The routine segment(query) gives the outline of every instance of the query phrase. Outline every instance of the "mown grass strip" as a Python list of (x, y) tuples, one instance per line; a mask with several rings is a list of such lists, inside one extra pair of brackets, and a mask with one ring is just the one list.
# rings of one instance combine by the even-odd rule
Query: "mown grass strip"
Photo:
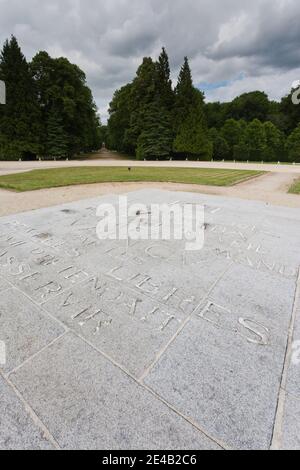
[(299, 179), (295, 181), (294, 184), (290, 187), (289, 192), (289, 193), (294, 194), (300, 194), (300, 179)]
[(192, 168), (144, 167), (135, 167), (133, 166), (130, 171), (125, 167), (82, 167), (60, 168), (40, 170), (35, 170), (28, 172), (0, 176), (0, 187), (21, 192), (49, 188), (85, 184), (116, 182), (167, 182), (219, 186), (231, 186), (249, 179), (260, 175), (264, 173), (263, 171), (211, 169)]

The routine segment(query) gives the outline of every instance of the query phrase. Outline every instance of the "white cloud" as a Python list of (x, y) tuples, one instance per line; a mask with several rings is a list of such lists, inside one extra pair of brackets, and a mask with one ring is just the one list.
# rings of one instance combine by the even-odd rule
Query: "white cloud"
[[(16, 35), (25, 54), (29, 60), (38, 50), (46, 50), (53, 56), (66, 56), (84, 70), (104, 120), (107, 114), (107, 108), (114, 90), (133, 78), (137, 67), (144, 55), (157, 55), (163, 45), (168, 50), (175, 80), (185, 54), (190, 57), (195, 83), (229, 81), (228, 85), (206, 93), (208, 99), (228, 100), (242, 92), (257, 89), (264, 90), (275, 100), (289, 91), (292, 82), (300, 77), (299, 23), (300, 13), (300, 2), (296, 0), (254, 0), (246, 3), (239, 0), (133, 0), (56, 0), (47, 3), (36, 0), (0, 0), (0, 43), (12, 34)], [(234, 80), (243, 73), (244, 80)]]

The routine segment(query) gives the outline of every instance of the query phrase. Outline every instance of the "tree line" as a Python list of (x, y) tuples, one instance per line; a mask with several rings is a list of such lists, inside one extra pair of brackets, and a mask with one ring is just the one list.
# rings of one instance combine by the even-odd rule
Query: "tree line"
[(70, 157), (81, 152), (88, 152), (100, 148), (103, 137), (101, 125), (91, 91), (87, 86), (84, 72), (76, 65), (72, 64), (65, 58), (52, 59), (47, 52), (38, 52), (29, 63), (22, 52), (16, 39), (13, 35), (4, 45), (0, 55), (0, 80), (4, 81), (6, 86), (6, 104), (0, 106), (0, 159), (25, 159), (41, 157)]
[(279, 102), (270, 101), (265, 93), (258, 91), (244, 94), (227, 103), (205, 103), (204, 95), (193, 83), (191, 70), (186, 57), (181, 68), (176, 86), (172, 87), (169, 59), (164, 47), (157, 61), (145, 57), (133, 80), (115, 92), (109, 108), (109, 118), (106, 130), (106, 144), (111, 149), (136, 156), (137, 159), (190, 159), (209, 160), (213, 158), (221, 160), (278, 161), (300, 162), (300, 107), (293, 104), (291, 97), (293, 91)]
[(172, 86), (169, 58), (164, 47), (157, 61), (148, 57), (144, 58), (133, 80), (115, 92), (109, 108), (109, 118), (107, 126), (102, 126), (91, 91), (87, 85), (84, 72), (65, 58), (51, 58), (47, 52), (40, 51), (28, 63), (13, 35), (4, 45), (0, 55), (0, 79), (6, 83), (6, 105), (0, 105), (0, 159), (71, 157), (82, 152), (88, 152), (99, 149), (104, 139), (108, 148), (132, 155), (139, 159), (190, 159), (209, 160), (213, 158), (221, 160), (280, 161), (300, 162), (300, 107), (293, 104), (291, 97), (293, 90), (279, 102), (271, 101), (265, 93), (258, 91), (244, 94), (227, 103), (206, 103), (204, 95), (193, 83), (189, 60), (185, 58), (175, 87)]

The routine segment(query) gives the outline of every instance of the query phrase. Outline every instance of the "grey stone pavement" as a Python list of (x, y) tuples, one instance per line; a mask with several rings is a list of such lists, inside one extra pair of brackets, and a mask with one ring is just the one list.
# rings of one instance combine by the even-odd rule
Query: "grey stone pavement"
[(0, 449), (7, 449), (283, 449), (300, 449), (300, 210), (215, 196), (148, 189), (127, 194), (130, 202), (181, 204), (199, 203), (205, 206), (205, 242), (203, 250), (187, 253), (184, 241), (100, 241), (96, 234), (96, 208), (102, 202), (117, 204), (118, 197), (113, 195), (0, 218), (0, 353), (5, 344), (6, 360), (0, 361)]

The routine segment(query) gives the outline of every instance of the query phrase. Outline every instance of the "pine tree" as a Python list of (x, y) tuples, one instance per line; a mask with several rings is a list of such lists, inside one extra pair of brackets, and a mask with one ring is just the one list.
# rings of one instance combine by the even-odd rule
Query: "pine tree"
[(0, 79), (4, 81), (6, 85), (6, 105), (2, 107), (0, 117), (0, 158), (6, 158), (13, 159), (33, 157), (37, 155), (40, 149), (39, 143), (40, 123), (40, 115), (37, 100), (37, 91), (27, 63), (25, 58), (21, 51), (16, 38), (13, 35), (10, 40), (5, 42), (3, 49), (0, 56)]
[(156, 95), (156, 68), (155, 64), (151, 58), (144, 58), (143, 62), (137, 71), (137, 74), (132, 84), (131, 94), (130, 92), (131, 103), (130, 107), (131, 109), (130, 124), (124, 135), (124, 145), (129, 148), (134, 152), (136, 151), (138, 139), (144, 128), (144, 123), (146, 114), (148, 107), (154, 102)]
[(185, 120), (190, 111), (190, 109), (193, 105), (194, 101), (194, 90), (191, 72), (187, 56), (185, 57), (183, 66), (182, 66), (179, 74), (178, 81), (177, 85), (175, 89), (175, 102), (173, 118), (174, 124), (174, 129), (176, 133), (180, 124)]
[(172, 139), (173, 139), (170, 122), (169, 115), (160, 105), (158, 101), (151, 103), (145, 113), (145, 117), (143, 130), (138, 139), (137, 146), (137, 159), (165, 159), (169, 157), (172, 149)]
[(204, 96), (200, 91), (194, 88), (189, 63), (186, 56), (183, 65), (180, 71), (177, 85), (175, 89), (174, 127), (175, 138), (173, 145), (173, 151), (181, 156), (189, 158), (194, 158), (198, 157), (205, 160), (212, 157), (212, 144), (210, 140), (204, 112)]
[(46, 154), (50, 157), (54, 157), (61, 158), (67, 156), (68, 152), (68, 140), (66, 132), (64, 130), (62, 120), (57, 110), (53, 109), (49, 112), (47, 126)]
[(172, 89), (172, 82), (170, 78), (170, 70), (169, 59), (165, 48), (162, 48), (162, 51), (159, 57), (156, 65), (157, 73), (157, 77), (156, 92), (159, 98), (160, 104), (166, 108), (166, 111), (171, 112), (173, 108), (174, 104), (174, 93)]
[(189, 64), (188, 58), (186, 56), (184, 59), (184, 63), (181, 68), (178, 79), (178, 82), (175, 91), (178, 98), (184, 99), (184, 105), (188, 107), (193, 101), (193, 84), (191, 70)]
[(194, 89), (194, 96), (193, 105), (190, 104), (189, 111), (178, 128), (173, 147), (174, 152), (188, 158), (200, 158), (204, 160), (212, 159), (213, 147), (206, 124), (203, 108), (203, 101), (202, 94), (198, 90)]

